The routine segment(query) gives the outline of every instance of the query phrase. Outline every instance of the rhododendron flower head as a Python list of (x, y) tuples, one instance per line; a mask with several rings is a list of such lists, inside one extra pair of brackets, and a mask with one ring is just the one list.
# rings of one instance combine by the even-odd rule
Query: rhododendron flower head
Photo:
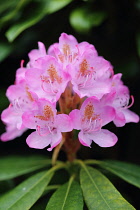
[[(99, 56), (94, 46), (86, 42), (79, 43), (74, 36), (62, 33), (58, 42), (50, 46), (47, 52), (43, 43), (38, 42), (39, 49), (32, 50), (29, 54), (29, 61), (26, 67), (22, 60), (21, 67), (17, 70), (16, 75), (15, 84), (9, 87), (6, 94), (10, 102), (10, 106), (2, 112), (1, 118), (6, 125), (6, 132), (1, 137), (1, 141), (6, 141), (11, 140), (19, 136), (29, 128), (35, 130), (28, 136), (26, 141), (29, 147), (40, 149), (50, 146), (48, 149), (50, 151), (60, 143), (64, 144), (64, 149), (67, 153), (76, 152), (79, 148), (79, 142), (85, 146), (91, 147), (92, 140), (102, 147), (109, 147), (115, 145), (117, 138), (115, 134), (102, 127), (113, 121), (118, 128), (129, 122), (138, 122), (140, 117), (128, 109), (134, 104), (134, 97), (130, 95), (128, 87), (124, 85), (121, 79), (122, 74), (114, 74), (113, 68), (110, 62)], [(130, 103), (130, 98), (133, 103)]]

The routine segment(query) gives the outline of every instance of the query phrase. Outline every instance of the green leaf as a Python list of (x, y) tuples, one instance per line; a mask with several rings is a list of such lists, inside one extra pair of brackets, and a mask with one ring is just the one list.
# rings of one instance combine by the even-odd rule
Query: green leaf
[[(1, 101), (0, 106), (0, 112), (2, 112), (5, 108), (9, 106), (9, 102), (6, 96), (5, 95), (6, 89), (1, 87), (0, 92), (0, 97)], [(1, 55), (1, 50), (0, 53)], [(0, 61), (1, 61), (1, 60), (0, 59)]]
[(4, 157), (6, 158), (1, 157), (0, 162), (0, 181), (5, 180), (17, 177), (18, 176), (29, 173), (44, 167), (51, 164), (51, 160), (47, 159), (46, 157), (38, 156), (23, 157), (21, 156), (11, 156), (7, 157)]
[(24, 19), (14, 25), (6, 32), (6, 36), (7, 38), (10, 42), (14, 41), (15, 38), (22, 32), (26, 29), (30, 27), (38, 22), (46, 15), (54, 12), (61, 9), (62, 8), (72, 1), (73, 0), (43, 0), (38, 3), (38, 4), (33, 10), (30, 14), (25, 17), (24, 18)]
[(14, 189), (6, 194), (0, 198), (0, 210), (28, 210), (40, 197), (53, 176), (53, 172), (51, 171), (44, 171), (39, 173), (29, 178), (23, 182)]
[(13, 9), (16, 5), (18, 2), (18, 0), (12, 0), (8, 1), (10, 0), (4, 0), (6, 1), (1, 1), (0, 4), (0, 13), (1, 13), (10, 9)]
[(67, 5), (71, 2), (73, 1), (71, 0), (50, 0), (52, 1), (49, 0), (47, 6), (47, 12), (50, 13), (48, 14), (53, 13), (61, 9)]
[(130, 210), (134, 210), (134, 209), (121, 195), (107, 178), (97, 170), (90, 167), (82, 164), (84, 166), (83, 167), (80, 172), (80, 179), (81, 185), (83, 192), (83, 196), (84, 194), (85, 201), (89, 209), (90, 210), (107, 210), (111, 209), (115, 210), (121, 210), (125, 209)]
[(136, 37), (137, 47), (137, 49), (139, 57), (140, 57), (140, 33), (138, 33)]
[(0, 62), (2, 62), (11, 52), (13, 48), (9, 43), (0, 42)]
[(72, 11), (72, 13), (70, 15), (70, 22), (74, 29), (79, 32), (84, 33), (89, 32), (89, 30), (93, 27), (98, 26), (103, 22), (106, 17), (106, 13), (104, 12), (97, 11), (97, 12), (92, 11), (92, 12), (86, 8), (84, 7), (80, 7), (82, 8), (78, 8)]
[(58, 189), (52, 196), (50, 199), (46, 208), (46, 210), (50, 210), (54, 209), (61, 210), (82, 210), (83, 208), (83, 199), (81, 189), (78, 183), (70, 179), (71, 180), (67, 183), (66, 183), (60, 187)]
[(5, 15), (0, 19), (0, 25), (3, 26), (1, 25), (7, 21), (9, 21), (16, 16), (20, 15), (18, 14), (21, 9), (24, 9), (22, 8), (32, 0), (21, 0), (19, 1), (18, 1), (13, 10), (12, 10)]
[(34, 12), (30, 12), (30, 14), (25, 16), (23, 20), (21, 20), (14, 25), (9, 28), (5, 35), (6, 35), (7, 38), (9, 42), (10, 42), (14, 41), (17, 36), (26, 29), (30, 27), (35, 24), (43, 18), (44, 14), (45, 6), (43, 10), (43, 6), (44, 5), (40, 4), (34, 9)]
[(126, 181), (130, 183), (131, 184), (135, 185), (135, 186), (140, 188), (140, 166), (138, 166), (133, 164), (117, 161), (110, 160), (106, 161), (101, 161), (100, 163), (100, 167), (101, 167), (109, 171)]

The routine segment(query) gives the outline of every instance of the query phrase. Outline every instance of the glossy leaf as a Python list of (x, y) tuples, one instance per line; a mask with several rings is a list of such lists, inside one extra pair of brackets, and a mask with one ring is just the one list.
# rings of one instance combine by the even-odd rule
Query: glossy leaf
[(1, 1), (0, 4), (1, 2), (0, 7), (0, 13), (1, 13), (7, 10), (12, 9), (15, 7), (18, 2), (18, 0), (12, 0), (8, 1), (10, 0), (4, 0), (6, 1)]
[(33, 12), (29, 12), (31, 13), (25, 17), (24, 18), (24, 19), (12, 26), (11, 27), (6, 33), (6, 35), (7, 39), (11, 42), (22, 32), (26, 29), (30, 27), (38, 22), (46, 15), (54, 12), (61, 9), (62, 8), (72, 1), (73, 0), (43, 0), (38, 3), (38, 5), (34, 8)]
[(103, 12), (93, 12), (95, 11), (90, 12), (87, 8), (83, 7), (73, 10), (70, 16), (70, 22), (74, 29), (79, 32), (84, 33), (89, 31), (92, 27), (100, 25), (104, 20), (106, 18), (106, 14)]
[(60, 187), (58, 189), (52, 196), (50, 199), (46, 208), (46, 210), (50, 210), (54, 209), (61, 210), (82, 210), (83, 208), (83, 201), (82, 192), (80, 187), (78, 183), (70, 180), (68, 183), (66, 183)]
[(46, 157), (36, 156), (25, 157), (19, 156), (11, 156), (7, 157), (4, 157), (6, 158), (1, 157), (0, 162), (0, 181), (9, 179), (14, 178), (18, 176), (26, 174), (30, 172), (32, 172), (39, 169), (51, 164), (51, 160), (47, 159)]
[(29, 178), (23, 182), (14, 189), (0, 198), (0, 210), (24, 210), (22, 209), (26, 210), (30, 209), (30, 208), (40, 197), (53, 176), (53, 172), (51, 171), (44, 171), (39, 173)]
[(137, 45), (137, 49), (139, 57), (140, 57), (140, 33), (138, 34), (137, 35), (136, 39)]
[(32, 0), (21, 0), (16, 3), (14, 8), (0, 19), (0, 24), (1, 26), (4, 22), (9, 21), (13, 18), (16, 18), (14, 17), (19, 16), (19, 11), (24, 8), (24, 6), (30, 2)]
[(108, 179), (102, 174), (97, 170), (88, 166), (83, 165), (83, 168), (81, 169), (80, 176), (81, 188), (82, 186), (83, 193), (85, 200), (86, 203), (89, 209), (90, 210), (103, 210), (114, 209), (121, 210), (123, 209), (132, 210), (134, 209), (121, 195)]
[(138, 166), (133, 164), (117, 161), (110, 160), (106, 161), (101, 161), (100, 166), (105, 169), (109, 171), (118, 176), (124, 180), (130, 183), (131, 184), (135, 185), (135, 186), (140, 188), (140, 166)]
[(50, 0), (52, 1), (48, 0), (47, 8), (47, 12), (50, 14), (51, 13), (53, 13), (61, 9), (67, 5), (71, 2), (73, 1), (71, 0)]
[(2, 62), (11, 52), (13, 48), (12, 47), (10, 44), (2, 42), (0, 42), (0, 62)]

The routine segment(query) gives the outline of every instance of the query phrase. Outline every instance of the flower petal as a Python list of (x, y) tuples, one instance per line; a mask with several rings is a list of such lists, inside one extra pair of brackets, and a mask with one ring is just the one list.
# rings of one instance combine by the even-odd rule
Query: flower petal
[(126, 123), (132, 122), (137, 123), (139, 122), (139, 116), (130, 110), (129, 109), (125, 109), (124, 108), (123, 113), (125, 117)]
[(61, 132), (58, 131), (57, 133), (50, 136), (51, 140), (51, 144), (50, 142), (51, 146), (51, 147), (46, 150), (50, 151), (60, 143), (62, 139), (62, 135)]
[(59, 47), (63, 49), (65, 47), (63, 46), (67, 44), (70, 48), (72, 48), (73, 50), (74, 46), (75, 48), (78, 43), (75, 37), (71, 35), (67, 35), (66, 33), (62, 33), (60, 37), (59, 38)]
[(115, 112), (116, 113), (114, 108), (113, 107), (105, 106), (105, 108), (104, 106), (101, 114), (102, 123), (102, 127), (103, 126), (107, 124), (113, 120), (114, 120), (115, 116)]
[(27, 129), (28, 128), (23, 128), (20, 130), (17, 129), (16, 126), (15, 126), (12, 124), (8, 124), (6, 127), (6, 132), (1, 135), (0, 139), (3, 141), (7, 141), (15, 139), (17, 137), (21, 136)]
[(90, 147), (90, 146), (92, 142), (91, 138), (88, 137), (90, 136), (86, 133), (83, 133), (83, 131), (80, 131), (78, 135), (79, 140), (81, 144), (85, 146)]
[(89, 134), (89, 137), (97, 144), (101, 147), (110, 147), (115, 145), (118, 139), (116, 135), (113, 133), (105, 129), (101, 129), (100, 131), (92, 133), (93, 134)]
[(74, 109), (76, 110), (72, 110), (69, 115), (72, 121), (73, 126), (73, 130), (74, 129), (80, 130), (81, 128), (81, 121), (80, 110)]
[(46, 138), (46, 136), (42, 136), (38, 135), (39, 134), (35, 131), (36, 132), (33, 132), (27, 137), (26, 142), (27, 143), (29, 147), (38, 149), (42, 149), (46, 147), (51, 143), (51, 139)]
[(23, 125), (21, 115), (22, 117), (22, 113), (19, 113), (15, 111), (13, 107), (9, 107), (3, 111), (1, 115), (1, 118), (4, 123), (14, 125), (14, 127), (18, 129), (22, 129), (24, 127)]
[(114, 121), (113, 119), (114, 124), (118, 127), (120, 127), (124, 126), (126, 122), (125, 117), (123, 113), (124, 112), (118, 111), (116, 109), (116, 115)]
[(60, 130), (62, 132), (68, 132), (72, 131), (73, 128), (71, 119), (68, 115), (64, 114), (59, 114), (57, 115), (56, 115), (55, 119), (56, 125), (59, 131)]
[[(34, 114), (35, 116), (34, 111), (29, 111), (25, 112), (22, 116), (22, 120), (24, 125), (25, 126), (31, 129), (35, 129), (36, 128), (35, 119)], [(35, 112), (36, 114), (36, 111)]]

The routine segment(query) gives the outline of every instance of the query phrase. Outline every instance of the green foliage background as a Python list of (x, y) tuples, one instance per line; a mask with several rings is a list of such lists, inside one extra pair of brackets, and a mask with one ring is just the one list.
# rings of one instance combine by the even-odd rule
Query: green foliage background
[[(5, 96), (5, 92), (8, 86), (14, 83), (15, 70), (20, 67), (20, 62), (23, 58), (27, 64), (28, 60), (27, 55), (29, 51), (37, 47), (37, 42), (42, 41), (45, 45), (47, 49), (51, 43), (58, 42), (59, 35), (63, 32), (74, 35), (80, 43), (82, 41), (87, 41), (94, 44), (100, 56), (101, 55), (113, 64), (115, 73), (122, 72), (124, 83), (129, 86), (131, 94), (135, 96), (135, 102), (131, 110), (140, 115), (140, 43), (140, 0), (72, 0), (6, 0), (4, 1), (0, 0), (0, 69), (1, 73), (0, 92), (0, 112), (8, 106), (8, 102)], [(107, 127), (118, 136), (119, 140), (117, 144), (112, 148), (101, 148), (93, 143), (91, 149), (89, 148), (82, 147), (78, 154), (78, 158), (85, 159), (106, 159), (113, 159), (127, 161), (134, 163), (140, 164), (140, 124), (128, 124), (122, 128), (116, 128), (112, 123)], [(45, 150), (39, 150), (29, 149), (25, 142), (28, 132), (18, 139), (5, 143), (0, 142), (0, 156), (7, 156), (15, 154), (29, 155), (34, 154), (43, 154), (51, 157), (52, 153)], [(125, 197), (129, 199), (136, 208), (140, 208), (139, 203), (138, 189), (130, 185), (111, 176), (112, 181)], [(60, 156), (61, 161), (66, 159), (65, 154), (61, 151)], [(0, 133), (4, 132), (4, 126), (1, 122)]]

